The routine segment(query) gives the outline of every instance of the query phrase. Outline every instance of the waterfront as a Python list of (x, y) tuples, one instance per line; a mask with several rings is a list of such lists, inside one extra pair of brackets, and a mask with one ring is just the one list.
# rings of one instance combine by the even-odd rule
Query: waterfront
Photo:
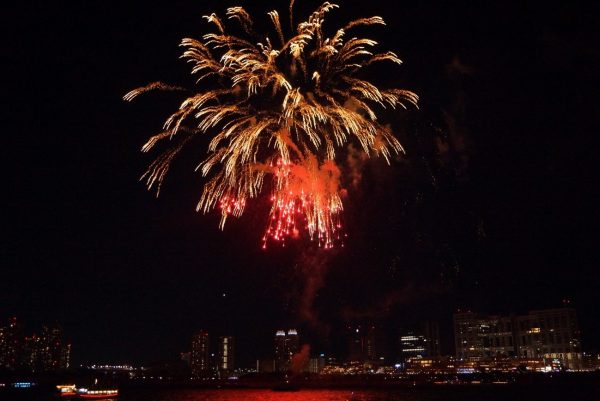
[[(583, 401), (600, 399), (600, 382), (523, 385), (445, 386), (383, 389), (309, 389), (291, 392), (278, 392), (267, 389), (168, 389), (125, 389), (116, 401), (307, 401), (484, 401), (517, 400), (538, 401)], [(14, 401), (49, 401), (58, 400), (53, 396), (44, 396), (24, 392), (20, 394), (13, 394), (6, 398), (7, 394), (0, 394), (0, 399)]]

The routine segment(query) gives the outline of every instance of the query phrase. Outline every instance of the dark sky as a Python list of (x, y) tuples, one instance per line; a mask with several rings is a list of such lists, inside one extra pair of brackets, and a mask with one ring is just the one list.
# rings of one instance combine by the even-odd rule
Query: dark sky
[[(3, 12), (2, 161), (3, 167), (0, 320), (16, 314), (31, 332), (44, 323), (60, 322), (73, 344), (76, 362), (145, 362), (171, 358), (187, 349), (191, 333), (203, 327), (214, 335), (235, 334), (242, 363), (270, 355), (274, 329), (297, 326), (315, 351), (340, 352), (339, 330), (347, 322), (377, 322), (389, 332), (421, 319), (438, 319), (448, 328), (453, 310), (463, 308), (492, 313), (525, 313), (531, 309), (560, 306), (568, 298), (580, 317), (584, 348), (600, 349), (598, 227), (598, 73), (600, 64), (598, 6), (575, 2), (540, 6), (521, 1), (439, 2), (343, 1), (326, 21), (337, 28), (353, 17), (382, 15), (389, 25), (369, 30), (385, 49), (396, 51), (405, 65), (373, 77), (381, 85), (396, 85), (416, 91), (422, 97), (420, 110), (388, 117), (408, 153), (388, 166), (380, 160), (366, 161), (359, 184), (348, 188), (344, 221), (348, 238), (344, 247), (324, 254), (300, 239), (287, 248), (259, 249), (266, 204), (258, 202), (239, 220), (231, 219), (222, 233), (217, 227), (219, 216), (194, 212), (203, 180), (193, 169), (206, 150), (194, 148), (175, 163), (158, 200), (138, 179), (152, 157), (139, 151), (146, 138), (157, 132), (179, 98), (175, 95), (155, 93), (128, 104), (120, 99), (132, 88), (157, 80), (178, 84), (189, 84), (188, 66), (178, 58), (180, 38), (205, 34), (207, 26), (200, 16), (223, 11), (235, 1), (144, 2), (19, 2)], [(287, 1), (243, 3), (258, 22), (274, 7), (286, 16)], [(296, 15), (305, 16), (319, 2), (298, 0)]]

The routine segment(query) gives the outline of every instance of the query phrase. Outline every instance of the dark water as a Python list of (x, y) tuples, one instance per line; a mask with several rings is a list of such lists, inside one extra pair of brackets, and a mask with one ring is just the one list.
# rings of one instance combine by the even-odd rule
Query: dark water
[[(163, 390), (138, 389), (123, 391), (116, 401), (501, 401), (552, 401), (556, 400), (571, 401), (600, 401), (600, 383), (585, 383), (585, 385), (577, 384), (515, 386), (511, 385), (505, 386), (492, 385), (476, 386), (451, 386), (404, 388), (379, 390), (367, 389), (338, 389), (332, 390), (310, 389), (291, 392), (277, 392), (270, 390), (253, 389), (201, 390)], [(0, 393), (0, 398), (12, 401), (26, 400), (45, 401), (57, 401), (56, 397), (27, 394), (13, 394), (8, 398), (4, 398)]]
[(545, 401), (562, 400), (585, 401), (600, 401), (600, 384), (595, 386), (586, 385), (585, 387), (566, 386), (506, 387), (491, 386), (477, 387), (448, 387), (376, 390), (302, 390), (295, 392), (275, 392), (271, 390), (185, 390), (169, 392), (123, 394), (118, 401), (480, 401), (520, 401)]

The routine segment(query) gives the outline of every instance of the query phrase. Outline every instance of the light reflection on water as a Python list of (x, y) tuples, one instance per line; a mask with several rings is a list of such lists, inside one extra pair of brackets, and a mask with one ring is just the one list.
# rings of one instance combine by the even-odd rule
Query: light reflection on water
[(267, 389), (176, 390), (170, 391), (141, 391), (123, 392), (117, 401), (519, 401), (523, 400), (532, 401), (600, 401), (600, 383), (593, 384), (579, 385), (544, 386), (534, 385), (495, 387), (497, 386), (466, 387), (410, 388), (382, 389), (364, 389), (360, 390), (340, 389), (331, 390), (321, 389), (304, 389), (294, 392), (277, 392)]
[[(118, 398), (112, 401), (523, 401), (600, 401), (600, 379), (585, 383), (541, 384), (527, 384), (511, 386), (450, 386), (365, 389), (304, 389), (294, 392), (278, 392), (266, 389), (189, 389), (123, 388)], [(5, 393), (0, 392), (0, 401), (59, 401), (58, 397), (29, 392)]]
[(396, 394), (396, 395), (386, 392), (371, 391), (333, 390), (305, 390), (290, 392), (278, 392), (270, 390), (256, 390), (246, 389), (244, 390), (225, 390), (177, 391), (173, 393), (168, 393), (156, 394), (149, 399), (142, 395), (136, 395), (131, 394), (131, 397), (124, 396), (120, 401), (397, 401), (414, 401), (421, 400), (421, 398), (416, 398), (411, 394)]

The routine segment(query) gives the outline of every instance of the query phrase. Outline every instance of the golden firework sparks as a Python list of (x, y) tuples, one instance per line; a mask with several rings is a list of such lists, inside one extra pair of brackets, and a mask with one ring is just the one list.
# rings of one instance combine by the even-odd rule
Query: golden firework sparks
[[(228, 34), (224, 22), (214, 13), (203, 18), (216, 27), (216, 32), (205, 34), (201, 40), (186, 38), (180, 44), (185, 48), (182, 57), (192, 64), (192, 74), (197, 77), (197, 85), (190, 96), (185, 98), (177, 111), (169, 116), (159, 134), (152, 136), (142, 148), (145, 153), (165, 139), (171, 139), (171, 146), (154, 161), (143, 176), (149, 189), (156, 185), (158, 192), (173, 159), (191, 138), (203, 134), (211, 135), (207, 157), (197, 167), (207, 179), (197, 209), (206, 212), (218, 207), (222, 212), (221, 229), (229, 215), (242, 216), (248, 199), (261, 195), (266, 177), (272, 181), (272, 206), (263, 242), (265, 248), (268, 240), (282, 241), (304, 229), (325, 248), (331, 247), (339, 237), (342, 206), (340, 195), (340, 171), (335, 162), (336, 150), (352, 142), (357, 142), (365, 154), (382, 156), (389, 162), (390, 156), (404, 150), (389, 129), (378, 122), (376, 110), (417, 105), (418, 97), (414, 92), (401, 89), (381, 89), (356, 75), (360, 69), (384, 60), (401, 65), (401, 60), (392, 52), (374, 53), (375, 40), (346, 36), (355, 26), (386, 25), (381, 17), (361, 18), (350, 22), (327, 38), (322, 29), (325, 15), (339, 6), (326, 1), (304, 21), (297, 24), (291, 35), (286, 36), (277, 11), (268, 12), (275, 38), (254, 33), (252, 17), (240, 6), (227, 9), (226, 18), (236, 21), (249, 38), (261, 37), (259, 42)], [(125, 94), (124, 99), (130, 101), (140, 94), (156, 89), (183, 91), (180, 87), (155, 82)], [(289, 5), (290, 24), (293, 28), (293, 0)]]

